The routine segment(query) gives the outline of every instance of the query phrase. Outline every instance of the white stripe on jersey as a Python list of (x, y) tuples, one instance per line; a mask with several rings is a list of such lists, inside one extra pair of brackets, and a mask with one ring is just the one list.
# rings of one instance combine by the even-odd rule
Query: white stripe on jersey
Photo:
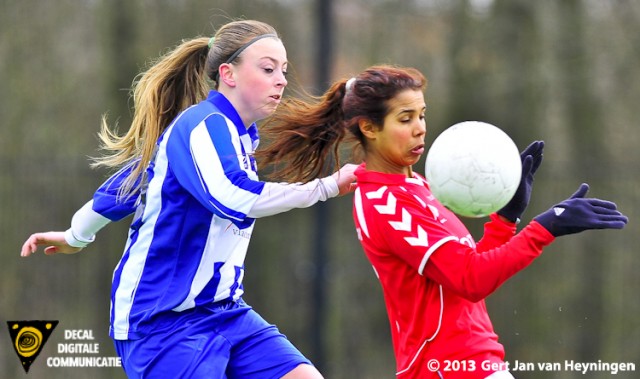
[(172, 128), (168, 128), (165, 137), (162, 141), (156, 158), (154, 171), (155, 175), (149, 183), (147, 194), (147, 202), (144, 212), (145, 224), (138, 230), (139, 236), (129, 252), (129, 256), (121, 270), (120, 282), (114, 295), (114, 317), (112, 323), (115, 339), (128, 339), (129, 325), (129, 318), (138, 285), (144, 269), (146, 260), (153, 237), (156, 221), (160, 213), (161, 199), (161, 190), (168, 166), (168, 162), (166, 154), (166, 146)]
[[(205, 123), (203, 122), (194, 128), (190, 135), (191, 154), (194, 161), (194, 165), (198, 168), (201, 175), (201, 180), (213, 198), (228, 200), (224, 205), (229, 208), (244, 214), (248, 213), (254, 203), (259, 195), (250, 192), (242, 189), (232, 183), (224, 173), (224, 168), (222, 165), (222, 159), (214, 147)], [(229, 133), (233, 136), (232, 143), (237, 153), (241, 155), (240, 141), (237, 138), (237, 131), (231, 121), (225, 118), (226, 124), (229, 129)], [(196, 162), (208, 162), (203, 166), (198, 166)], [(232, 214), (226, 216), (232, 218)], [(249, 173), (249, 170), (244, 171)]]
[(361, 229), (368, 239), (370, 237), (366, 220), (364, 214), (362, 203), (362, 197), (361, 192), (359, 188), (357, 188), (354, 195), (354, 200), (356, 211), (356, 215), (358, 219), (358, 223)]
[[(223, 300), (230, 296), (230, 289), (236, 280), (235, 275), (236, 267), (242, 267), (247, 253), (240, 254), (236, 245), (232, 246), (226, 246), (228, 238), (219, 238), (223, 235), (225, 230), (231, 230), (232, 236), (235, 232), (236, 227), (229, 221), (222, 219), (217, 216), (213, 215), (214, 221), (212, 221), (207, 240), (199, 265), (192, 281), (189, 293), (183, 302), (172, 310), (181, 311), (194, 307), (196, 298), (213, 277), (214, 273), (214, 266), (216, 262), (225, 262), (224, 266), (218, 270), (221, 276), (215, 297), (215, 301)], [(232, 299), (237, 300), (244, 293), (240, 290), (236, 290)], [(253, 226), (242, 230), (243, 233), (251, 233)], [(237, 282), (242, 283), (242, 275)]]

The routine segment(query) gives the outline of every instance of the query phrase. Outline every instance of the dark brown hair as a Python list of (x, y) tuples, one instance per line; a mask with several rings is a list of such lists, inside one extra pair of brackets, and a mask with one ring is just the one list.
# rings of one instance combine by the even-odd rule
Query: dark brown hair
[(359, 120), (368, 120), (379, 127), (383, 128), (383, 121), (388, 112), (388, 101), (404, 90), (424, 90), (426, 86), (426, 79), (417, 69), (388, 65), (380, 65), (370, 67), (350, 81), (346, 79), (337, 80), (321, 97), (309, 97), (308, 101), (289, 97), (280, 106), (274, 115), (269, 118), (262, 127), (263, 135), (267, 137), (267, 146), (258, 151), (257, 155), (262, 168), (272, 166), (274, 170), (271, 176), (285, 180), (305, 182), (327, 174), (340, 166), (340, 143), (345, 142), (354, 142), (352, 157), (357, 147), (364, 147), (366, 141), (359, 128)]

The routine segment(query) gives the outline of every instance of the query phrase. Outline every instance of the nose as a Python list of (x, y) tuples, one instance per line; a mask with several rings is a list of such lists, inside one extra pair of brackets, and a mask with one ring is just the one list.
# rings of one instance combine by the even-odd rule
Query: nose
[(281, 87), (283, 88), (287, 86), (288, 82), (285, 75), (281, 72), (277, 77), (276, 84), (277, 87)]
[(416, 135), (420, 136), (426, 134), (426, 121), (423, 119), (419, 119), (421, 120), (418, 120), (415, 130)]

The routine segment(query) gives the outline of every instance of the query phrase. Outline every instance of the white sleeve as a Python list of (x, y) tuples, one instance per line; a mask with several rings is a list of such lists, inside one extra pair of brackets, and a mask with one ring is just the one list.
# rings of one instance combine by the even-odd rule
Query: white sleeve
[(324, 201), (339, 194), (339, 188), (337, 182), (332, 176), (314, 180), (304, 184), (296, 183), (278, 183), (266, 182), (264, 187), (260, 195), (247, 215), (248, 217), (257, 218), (269, 216), (284, 212), (296, 208), (305, 208), (313, 205), (319, 201)]
[(81, 248), (86, 246), (95, 240), (95, 234), (106, 225), (111, 222), (109, 219), (101, 215), (93, 210), (93, 200), (90, 200), (72, 216), (71, 226), (65, 233), (65, 239), (68, 244), (73, 247), (79, 247)]

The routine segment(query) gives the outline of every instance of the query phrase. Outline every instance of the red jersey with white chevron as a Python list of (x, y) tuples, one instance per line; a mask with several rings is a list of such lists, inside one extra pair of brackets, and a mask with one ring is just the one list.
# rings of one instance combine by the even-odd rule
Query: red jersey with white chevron
[[(354, 198), (354, 218), (359, 240), (381, 283), (391, 328), (398, 378), (439, 378), (437, 371), (445, 378), (484, 378), (494, 371), (482, 369), (482, 362), (501, 363), (504, 357), (504, 350), (495, 334), (486, 309), (484, 298), (515, 273), (530, 263), (553, 238), (543, 227), (534, 222), (526, 227), (514, 238), (516, 225), (500, 221), (494, 214), (486, 225), (483, 238), (477, 244), (461, 221), (433, 197), (425, 179), (414, 173), (413, 177), (368, 171), (364, 164), (356, 170), (358, 186)], [(446, 360), (466, 361), (456, 370), (446, 370)], [(428, 361), (435, 360), (440, 367), (436, 368)]]

